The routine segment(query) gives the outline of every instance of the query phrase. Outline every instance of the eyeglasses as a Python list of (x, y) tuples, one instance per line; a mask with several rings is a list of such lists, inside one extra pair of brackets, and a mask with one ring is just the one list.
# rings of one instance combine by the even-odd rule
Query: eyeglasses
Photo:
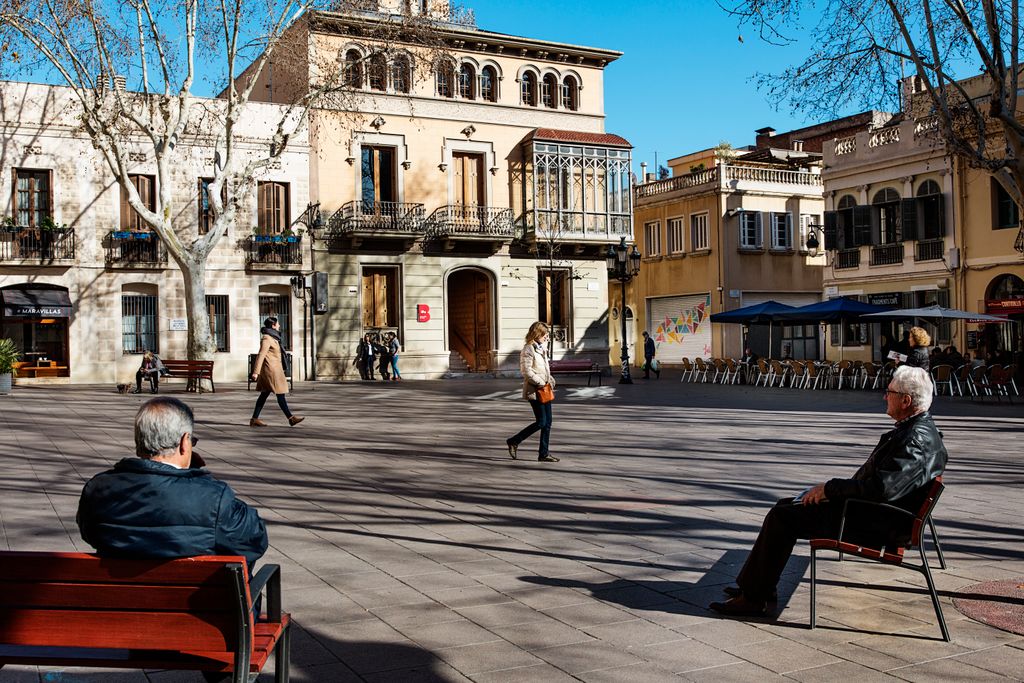
[(193, 448), (196, 446), (199, 441), (198, 437), (195, 436), (190, 434), (191, 444)]
[(905, 395), (903, 396), (910, 395), (905, 392), (898, 391), (894, 390), (886, 389), (883, 394), (887, 397), (891, 394), (901, 395)]

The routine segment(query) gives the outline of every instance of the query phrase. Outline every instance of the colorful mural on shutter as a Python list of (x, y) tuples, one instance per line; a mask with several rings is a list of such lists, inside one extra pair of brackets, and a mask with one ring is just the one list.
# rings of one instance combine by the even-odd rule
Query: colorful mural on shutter
[(665, 362), (677, 362), (683, 357), (690, 358), (699, 357), (704, 358), (712, 356), (712, 340), (710, 316), (711, 312), (711, 294), (707, 293), (697, 295), (660, 298), (649, 300), (649, 331), (654, 339), (658, 350), (656, 355)]

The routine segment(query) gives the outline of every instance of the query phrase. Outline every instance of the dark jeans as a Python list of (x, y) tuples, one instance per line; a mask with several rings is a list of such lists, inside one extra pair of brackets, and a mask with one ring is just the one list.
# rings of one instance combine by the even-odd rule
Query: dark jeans
[(536, 431), (540, 430), (539, 456), (549, 455), (549, 441), (552, 422), (552, 402), (542, 403), (536, 400), (529, 401), (534, 413), (535, 421), (511, 438), (509, 442), (517, 446)]
[[(268, 391), (260, 392), (252, 417), (254, 419), (258, 418), (265, 404), (267, 399), (272, 392)], [(276, 394), (277, 401), (286, 418), (291, 418), (292, 414), (288, 407), (285, 394)]]
[(825, 538), (837, 536), (841, 507), (828, 502), (816, 505), (805, 505), (793, 502), (792, 497), (779, 500), (766, 516), (754, 545), (737, 578), (737, 584), (749, 600), (765, 601), (775, 589), (798, 539)]
[[(654, 356), (645, 356), (644, 371), (644, 378), (649, 379), (652, 366), (652, 361), (654, 360)], [(655, 370), (656, 377), (660, 377), (660, 370)]]
[(141, 383), (144, 376), (150, 380), (152, 390), (154, 393), (158, 390), (159, 382), (159, 371), (155, 369), (145, 370), (139, 369), (136, 374), (136, 391), (141, 393)]

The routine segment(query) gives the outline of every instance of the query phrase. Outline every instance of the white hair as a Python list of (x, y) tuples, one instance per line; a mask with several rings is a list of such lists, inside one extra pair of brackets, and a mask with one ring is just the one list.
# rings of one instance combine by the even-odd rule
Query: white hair
[(892, 380), (894, 388), (912, 397), (912, 407), (917, 412), (926, 411), (930, 408), (934, 392), (932, 380), (928, 372), (920, 367), (902, 365), (895, 369)]
[(140, 458), (146, 459), (174, 452), (184, 434), (193, 432), (194, 420), (192, 411), (187, 404), (175, 398), (161, 397), (146, 402), (139, 410), (135, 419), (135, 431), (136, 453)]

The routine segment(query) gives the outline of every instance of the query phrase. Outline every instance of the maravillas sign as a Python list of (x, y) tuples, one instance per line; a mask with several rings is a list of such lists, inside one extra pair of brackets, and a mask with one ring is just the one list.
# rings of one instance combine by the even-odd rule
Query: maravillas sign
[(999, 300), (985, 300), (986, 313), (993, 314), (1007, 314), (1024, 313), (1024, 299), (1003, 299)]

